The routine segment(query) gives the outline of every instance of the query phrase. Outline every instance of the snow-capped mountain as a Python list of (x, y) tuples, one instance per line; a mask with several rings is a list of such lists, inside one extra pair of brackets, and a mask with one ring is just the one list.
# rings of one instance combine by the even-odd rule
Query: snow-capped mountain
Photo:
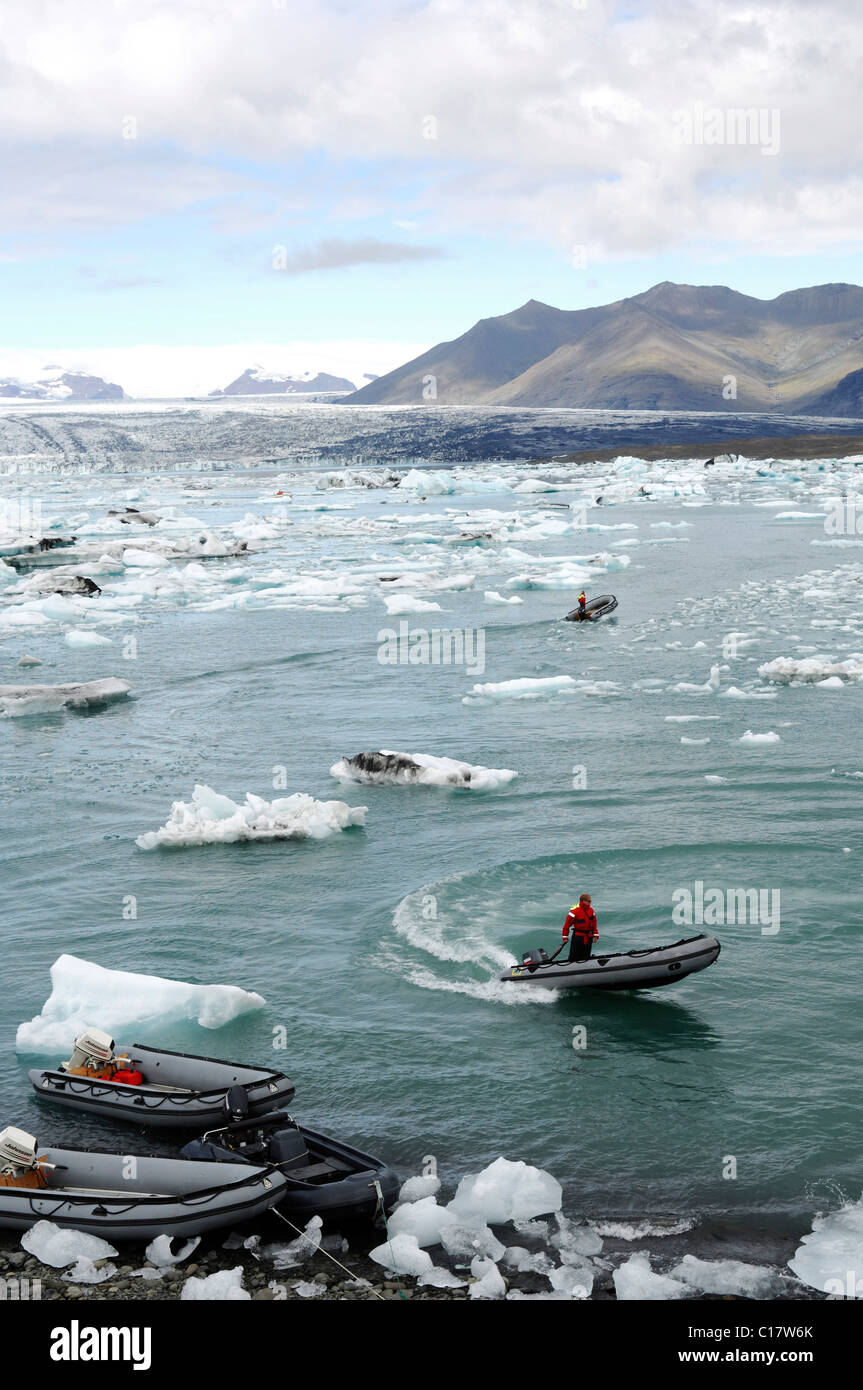
[(356, 389), (355, 384), (346, 379), (321, 372), (314, 374), (307, 372), (298, 377), (275, 373), (260, 366), (255, 366), (247, 369), (224, 389), (211, 392), (212, 396), (227, 395), (293, 394), (303, 394), (319, 392), (350, 392)]

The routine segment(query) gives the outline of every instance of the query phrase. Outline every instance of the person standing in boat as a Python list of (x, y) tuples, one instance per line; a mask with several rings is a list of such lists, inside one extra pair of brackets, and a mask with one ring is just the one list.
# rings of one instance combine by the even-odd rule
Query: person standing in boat
[(578, 612), (580, 617), (584, 617), (586, 613), (586, 595), (583, 589), (578, 596)]
[(593, 942), (599, 938), (596, 915), (592, 908), (590, 894), (582, 893), (577, 904), (572, 907), (563, 925), (563, 943), (569, 942), (570, 948), (568, 958), (570, 962), (586, 961), (590, 958)]

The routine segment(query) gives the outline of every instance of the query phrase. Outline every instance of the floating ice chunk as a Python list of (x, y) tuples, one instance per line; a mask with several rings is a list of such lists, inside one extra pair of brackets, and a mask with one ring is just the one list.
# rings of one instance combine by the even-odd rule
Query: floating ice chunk
[(281, 1270), (295, 1267), (304, 1263), (316, 1253), (321, 1244), (322, 1220), (320, 1216), (315, 1215), (309, 1221), (300, 1235), (291, 1242), (268, 1245), (260, 1248), (260, 1257), (272, 1262), (276, 1268)]
[(264, 1007), (263, 997), (235, 986), (189, 984), (154, 976), (110, 969), (64, 953), (51, 968), (52, 991), (39, 1016), (18, 1026), (15, 1049), (23, 1053), (49, 1054), (67, 1053), (72, 1039), (98, 1018), (100, 1026), (117, 1038), (133, 1027), (191, 1020), (206, 1028), (218, 1028), (237, 1017)]
[(441, 1181), (438, 1177), (430, 1175), (422, 1175), (412, 1177), (405, 1181), (400, 1190), (398, 1199), (400, 1203), (414, 1202), (426, 1197), (435, 1195), (440, 1189)]
[(698, 684), (687, 682), (680, 682), (668, 688), (673, 693), (687, 693), (708, 694), (718, 692), (720, 685), (720, 666), (715, 664), (711, 668), (707, 681), (703, 684)]
[(271, 802), (247, 792), (245, 803), (239, 804), (199, 783), (194, 789), (191, 803), (174, 802), (167, 823), (157, 831), (144, 833), (135, 840), (140, 849), (150, 850), (159, 846), (184, 847), (257, 840), (323, 839), (353, 826), (363, 826), (368, 807), (351, 807), (340, 801), (318, 801), (306, 794), (298, 793)]
[(17, 665), (20, 667), (31, 667), (43, 664), (41, 659), (25, 653), (19, 659)]
[(165, 1234), (157, 1236), (146, 1248), (144, 1257), (154, 1265), (167, 1267), (179, 1263), (188, 1258), (200, 1243), (200, 1236), (195, 1236), (182, 1243), (175, 1253), (172, 1249), (173, 1239)]
[(844, 689), (844, 682), (837, 676), (831, 676), (816, 682), (817, 687), (825, 689)]
[(856, 1203), (850, 1203), (826, 1216), (815, 1216), (812, 1225), (812, 1231), (803, 1238), (788, 1266), (805, 1284), (822, 1292), (842, 1297), (862, 1298), (863, 1292), (863, 1200)]
[(836, 661), (824, 656), (797, 658), (782, 657), (758, 666), (758, 674), (765, 681), (778, 684), (795, 684), (820, 683), (829, 678), (850, 681), (863, 680), (863, 653), (854, 653), (842, 661)]
[(65, 643), (70, 647), (78, 649), (92, 648), (112, 644), (111, 639), (96, 632), (77, 629), (70, 629), (64, 636)]
[(180, 1295), (181, 1301), (251, 1301), (251, 1295), (243, 1286), (243, 1269), (241, 1265), (229, 1270), (221, 1270), (203, 1278), (193, 1276), (186, 1280)]
[(492, 700), (519, 699), (535, 699), (547, 694), (573, 693), (577, 687), (575, 679), (567, 674), (553, 677), (537, 678), (521, 678), (495, 683), (479, 683), (474, 685), (468, 695), (464, 697), (462, 703), (467, 704)]
[(388, 616), (397, 616), (430, 612), (442, 612), (441, 606), (437, 602), (421, 599), (414, 595), (402, 593), (384, 597), (384, 601)]
[(512, 1161), (500, 1157), (477, 1174), (468, 1174), (460, 1182), (448, 1208), (463, 1220), (498, 1224), (509, 1221), (527, 1219), (560, 1210), (562, 1203), (561, 1184), (549, 1173), (520, 1161)]
[(774, 731), (769, 731), (762, 733), (758, 733), (748, 730), (737, 740), (741, 743), (749, 746), (775, 744), (781, 741), (780, 735)]
[(495, 1260), (502, 1258), (506, 1248), (495, 1236), (487, 1225), (480, 1223), (445, 1225), (441, 1229), (441, 1243), (457, 1267), (468, 1267), (473, 1259), (478, 1256)]
[(711, 741), (709, 737), (699, 738), (690, 738), (682, 735), (679, 742), (683, 745), (703, 745), (707, 744)]
[(146, 550), (134, 547), (127, 547), (122, 554), (122, 560), (124, 565), (129, 568), (161, 568), (170, 564), (167, 556), (155, 550)]
[(658, 1301), (687, 1296), (691, 1293), (691, 1287), (674, 1279), (656, 1273), (652, 1270), (649, 1255), (643, 1251), (634, 1254), (614, 1272), (613, 1277), (617, 1300), (622, 1301)]
[(457, 1224), (457, 1217), (445, 1207), (439, 1206), (433, 1194), (416, 1201), (398, 1206), (389, 1219), (389, 1232), (392, 1237), (404, 1233), (414, 1236), (419, 1246), (424, 1247), (440, 1244), (443, 1228)]
[(477, 1257), (471, 1263), (471, 1274), (477, 1282), (470, 1284), (469, 1295), (472, 1300), (491, 1300), (505, 1297), (506, 1291), (506, 1284), (494, 1260)]
[(117, 1275), (117, 1267), (109, 1263), (97, 1268), (93, 1260), (85, 1256), (80, 1256), (74, 1266), (62, 1275), (62, 1279), (71, 1283), (95, 1285), (106, 1281)]
[(671, 1278), (681, 1281), (704, 1293), (736, 1295), (753, 1298), (769, 1298), (775, 1296), (780, 1290), (782, 1284), (777, 1270), (769, 1267), (749, 1264), (731, 1259), (708, 1261), (687, 1254), (669, 1273)]
[(524, 600), (519, 595), (515, 594), (509, 597), (501, 595), (499, 592), (493, 590), (484, 592), (484, 599), (487, 604), (494, 605), (514, 605), (523, 604)]
[(421, 1249), (415, 1236), (402, 1232), (369, 1252), (369, 1258), (397, 1275), (418, 1276), (428, 1272), (434, 1267), (431, 1257), (425, 1250)]
[(721, 775), (715, 774), (706, 774), (704, 778), (705, 781), (710, 784), (719, 784), (726, 783), (729, 779)]
[(94, 706), (122, 698), (127, 695), (131, 687), (129, 682), (117, 679), (107, 679), (89, 682), (54, 685), (0, 685), (0, 713), (8, 717), (17, 717), (46, 712), (55, 712), (66, 706), (73, 707)]
[(411, 783), (444, 787), (452, 786), (477, 791), (490, 790), (507, 784), (519, 775), (512, 769), (493, 769), (427, 754), (401, 753), (388, 750), (380, 750), (362, 753), (342, 759), (330, 768), (330, 774), (344, 783), (355, 782), (397, 785)]
[(105, 1240), (88, 1233), (68, 1228), (62, 1228), (47, 1220), (39, 1220), (25, 1232), (21, 1239), (22, 1248), (42, 1263), (53, 1268), (62, 1268), (83, 1259), (90, 1261), (102, 1260), (118, 1254), (117, 1250)]

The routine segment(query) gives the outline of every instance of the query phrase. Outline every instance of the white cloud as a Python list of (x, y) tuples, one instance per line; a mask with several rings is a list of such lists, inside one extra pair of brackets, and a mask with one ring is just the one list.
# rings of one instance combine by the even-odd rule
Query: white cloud
[[(857, 0), (654, 0), (627, 18), (613, 0), (495, 0), (447, 0), (362, 6), (270, 0), (151, 0), (145, 3), (45, 0), (39, 5), (7, 7), (0, 56), (0, 121), (22, 145), (3, 204), (12, 222), (121, 221), (219, 198), (252, 199), (258, 179), (224, 163), (226, 155), (277, 165), (307, 153), (374, 161), (379, 169), (361, 208), (407, 219), (422, 214), (424, 233), (512, 230), (565, 246), (585, 244), (598, 256), (649, 253), (683, 244), (801, 252), (857, 240), (863, 204), (857, 164), (863, 123), (858, 95), (862, 43)], [(696, 103), (721, 110), (756, 107), (780, 111), (781, 147), (774, 158), (749, 145), (678, 144), (675, 115)], [(65, 171), (58, 167), (56, 141), (77, 142), (81, 154)], [(122, 143), (123, 120), (137, 121), (137, 141)], [(398, 205), (403, 185), (423, 190)], [(423, 139), (431, 115), (436, 139)]]

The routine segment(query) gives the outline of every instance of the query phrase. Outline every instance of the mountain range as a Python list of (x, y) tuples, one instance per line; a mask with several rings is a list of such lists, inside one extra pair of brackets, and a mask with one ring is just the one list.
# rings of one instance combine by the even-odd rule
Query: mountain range
[(69, 401), (96, 400), (123, 400), (126, 394), (118, 384), (106, 382), (103, 378), (83, 372), (61, 372), (57, 369), (58, 375), (35, 382), (27, 382), (15, 377), (0, 378), (0, 398), (8, 398), (32, 400)]
[(247, 369), (224, 389), (210, 392), (211, 396), (272, 394), (304, 394), (318, 392), (354, 392), (355, 384), (347, 379), (320, 372), (314, 375), (309, 372), (300, 377), (286, 376), (269, 371), (259, 366)]
[(643, 293), (602, 307), (565, 311), (533, 299), (506, 315), (481, 320), (462, 336), (438, 346), (343, 398), (349, 404), (423, 404), (717, 411), (758, 411), (863, 417), (863, 288), (847, 284), (829, 284), (790, 291), (766, 301), (720, 286), (694, 286), (664, 282)]

